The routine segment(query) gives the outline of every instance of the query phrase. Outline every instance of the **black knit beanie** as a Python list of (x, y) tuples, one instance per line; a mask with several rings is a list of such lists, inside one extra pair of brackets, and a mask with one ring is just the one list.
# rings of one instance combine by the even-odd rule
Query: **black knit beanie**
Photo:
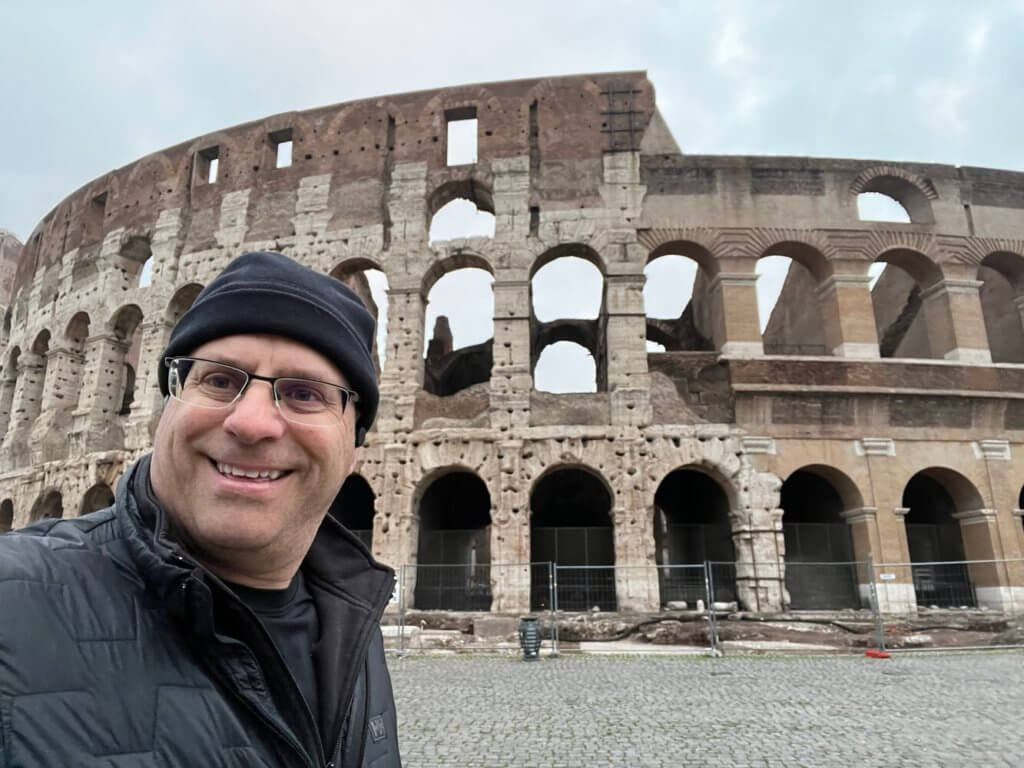
[(279, 253), (271, 252), (250, 252), (237, 257), (202, 291), (174, 328), (159, 365), (159, 383), (162, 394), (168, 395), (168, 369), (164, 361), (166, 357), (188, 355), (208, 341), (235, 334), (270, 334), (286, 337), (304, 344), (324, 355), (343, 373), (352, 388), (359, 394), (356, 445), (361, 445), (376, 415), (379, 395), (372, 353), (375, 330), (374, 319), (356, 294), (338, 280), (310, 269)]

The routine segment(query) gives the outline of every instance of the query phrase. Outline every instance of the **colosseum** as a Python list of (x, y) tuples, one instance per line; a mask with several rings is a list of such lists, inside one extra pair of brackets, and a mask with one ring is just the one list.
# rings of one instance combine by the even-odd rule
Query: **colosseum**
[[(549, 562), (583, 568), (559, 582), (560, 608), (652, 612), (697, 594), (669, 566), (720, 564), (716, 593), (750, 611), (859, 607), (877, 592), (882, 606), (971, 605), (1006, 611), (1024, 607), (1024, 174), (980, 168), (868, 160), (696, 155), (682, 153), (656, 106), (654, 87), (642, 71), (492, 83), (381, 97), (271, 117), (204, 135), (139, 159), (86, 184), (48, 212), (24, 244), (0, 231), (0, 303), (5, 304), (0, 401), (0, 531), (51, 516), (79, 516), (106, 505), (125, 466), (148, 449), (162, 405), (155, 372), (171, 328), (206, 283), (235, 256), (248, 250), (276, 249), (355, 287), (388, 330), (380, 343), (381, 413), (335, 510), (385, 563), (416, 566), (409, 602), (419, 608), (519, 613), (546, 606)], [(435, 285), (461, 269), (486, 273), (484, 342), (458, 345), (444, 317), (426, 322)], [(564, 258), (598, 275), (595, 316), (555, 317), (536, 311), (535, 285), (544, 270)], [(593, 371), (588, 391), (551, 392), (536, 387), (537, 362), (556, 345), (582, 346)], [(645, 281), (661, 259), (694, 264), (692, 284), (660, 286), (690, 298), (673, 318), (645, 308)], [(432, 222), (458, 200), (493, 219), (493, 234), (431, 239)], [(769, 256), (790, 261), (780, 298), (763, 326), (757, 308), (758, 263)], [(885, 196), (907, 213), (904, 221), (867, 220), (858, 207), (865, 195)], [(459, 152), (451, 140), (458, 129), (467, 139)], [(374, 299), (374, 274), (387, 285)]]

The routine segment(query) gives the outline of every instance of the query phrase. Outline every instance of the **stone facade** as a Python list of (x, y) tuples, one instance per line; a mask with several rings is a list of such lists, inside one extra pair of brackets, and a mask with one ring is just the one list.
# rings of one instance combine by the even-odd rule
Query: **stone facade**
[[(750, 610), (775, 611), (789, 605), (781, 488), (795, 471), (824, 476), (837, 491), (856, 560), (909, 562), (903, 493), (920, 472), (936, 480), (954, 502), (967, 560), (1024, 558), (1024, 530), (1019, 513), (1024, 461), (1024, 175), (996, 170), (858, 160), (686, 155), (679, 150), (656, 107), (653, 87), (642, 71), (485, 84), (372, 99), (272, 117), (216, 132), (145, 157), (86, 184), (47, 214), (22, 249), (0, 238), (0, 266), (18, 264), (0, 286), (11, 290), (0, 381), (0, 524), (23, 525), (44, 514), (75, 515), (104, 503), (124, 466), (148, 449), (161, 405), (155, 371), (172, 326), (206, 283), (234, 257), (247, 250), (276, 249), (339, 279), (358, 282), (364, 269), (380, 269), (388, 279), (388, 334), (380, 413), (357, 470), (374, 494), (372, 551), (391, 565), (417, 562), (421, 501), (432, 483), (455, 470), (478, 476), (489, 492), (489, 562), (520, 565), (531, 561), (531, 497), (541, 480), (567, 467), (596, 476), (607, 491), (617, 566), (614, 589), (619, 610), (657, 610), (656, 491), (670, 472), (688, 467), (714, 479), (727, 499), (738, 601)], [(476, 349), (465, 387), (450, 393), (424, 362), (426, 295), (439, 277), (461, 267), (480, 267), (493, 275), (494, 337), (487, 349)], [(605, 284), (601, 317), (592, 323), (539, 323), (531, 309), (530, 279), (542, 266), (561, 256), (578, 256), (598, 266)], [(582, 340), (598, 363), (598, 392), (563, 396), (534, 391), (532, 376), (540, 345), (566, 338)], [(679, 321), (647, 321), (643, 304), (644, 266), (668, 253), (691, 257), (701, 268), (691, 303)], [(495, 236), (427, 244), (431, 217), (454, 198), (467, 198), (495, 216)], [(758, 327), (756, 261), (767, 255), (788, 256), (807, 273), (790, 279), (764, 341)], [(1024, 605), (1024, 563), (972, 568), (979, 603)], [(508, 613), (529, 610), (529, 579), (522, 567), (493, 570), (490, 608)], [(478, 160), (470, 165), (447, 165), (444, 145), (449, 121), (477, 118)], [(860, 221), (856, 195), (877, 191), (899, 200), (912, 219), (906, 224)], [(878, 260), (901, 268), (909, 283), (875, 307), (867, 268)], [(292, 164), (275, 168), (278, 144), (291, 141)], [(667, 352), (647, 353), (647, 339), (670, 339)], [(914, 589), (909, 569), (885, 587)], [(451, 357), (450, 343), (435, 345), (435, 359)], [(812, 324), (793, 302), (818, 310)]]

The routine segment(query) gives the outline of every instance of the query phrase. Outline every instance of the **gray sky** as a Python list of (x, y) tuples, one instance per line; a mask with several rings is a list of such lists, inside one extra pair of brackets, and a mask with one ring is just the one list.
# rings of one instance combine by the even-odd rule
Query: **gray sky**
[(683, 152), (717, 154), (786, 154), (924, 161), (1024, 170), (1024, 0), (965, 3), (944, 0), (835, 3), (760, 0), (756, 2), (532, 2), (497, 4), (449, 0), (381, 3), (228, 1), (157, 3), (28, 3), (0, 0), (0, 226), (24, 239), (55, 203), (91, 179), (158, 149), (219, 128), (281, 112), (385, 94), (473, 82), (624, 69), (646, 69), (657, 89), (658, 102)]

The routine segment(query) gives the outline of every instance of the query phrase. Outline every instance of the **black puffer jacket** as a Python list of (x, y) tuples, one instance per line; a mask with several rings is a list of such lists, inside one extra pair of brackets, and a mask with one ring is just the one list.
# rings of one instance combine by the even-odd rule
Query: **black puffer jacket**
[[(4, 768), (71, 768), (81, 766), (243, 768), (290, 766), (382, 768), (400, 765), (393, 698), (378, 623), (393, 586), (393, 572), (373, 561), (360, 543), (331, 517), (326, 518), (303, 565), (307, 586), (317, 605), (322, 632), (316, 663), (323, 706), (320, 728), (334, 748), (325, 751), (296, 685), (265, 631), (250, 611), (206, 571), (191, 561), (166, 539), (164, 514), (148, 492), (148, 456), (131, 468), (119, 485), (114, 507), (76, 519), (43, 522), (0, 537), (0, 765)], [(224, 612), (230, 613), (230, 626), (248, 628), (245, 643), (219, 633)]]

